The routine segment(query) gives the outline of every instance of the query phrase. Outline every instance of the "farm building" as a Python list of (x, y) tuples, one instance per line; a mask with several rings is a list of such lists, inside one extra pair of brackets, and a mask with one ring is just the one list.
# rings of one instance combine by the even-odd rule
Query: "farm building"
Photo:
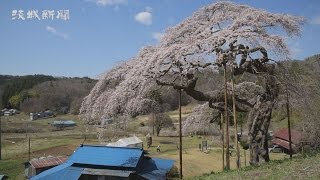
[(33, 120), (31, 121), (36, 120), (38, 119), (38, 113), (30, 113), (30, 120)]
[(113, 123), (113, 119), (112, 118), (109, 118), (101, 120), (101, 126), (105, 126), (109, 124)]
[(73, 180), (78, 179), (82, 180), (93, 179), (153, 179), (166, 179), (167, 174), (173, 166), (173, 160), (160, 159), (156, 158), (145, 157), (143, 149), (137, 148), (115, 147), (85, 145), (81, 145), (69, 158), (65, 163), (43, 172), (30, 179), (33, 180), (43, 180), (64, 179)]
[[(272, 143), (281, 147), (285, 153), (289, 153), (289, 136), (288, 129), (286, 128), (282, 128), (284, 129), (280, 129), (274, 133)], [(292, 129), (291, 131), (291, 135), (292, 147), (293, 153), (294, 153), (298, 152), (300, 143), (301, 143), (302, 133), (299, 131)]]
[(43, 112), (40, 112), (30, 113), (30, 120), (37, 120), (39, 118), (48, 118), (55, 117), (55, 115), (52, 111), (48, 110), (47, 110)]
[(25, 176), (28, 178), (30, 178), (44, 171), (61, 164), (65, 162), (67, 158), (66, 156), (59, 156), (57, 157), (50, 157), (37, 159), (33, 159), (25, 164)]
[(108, 143), (107, 146), (120, 147), (135, 147), (142, 148), (143, 146), (143, 141), (137, 137), (135, 136), (131, 137), (119, 139), (117, 142)]
[(70, 120), (60, 120), (58, 121), (53, 121), (52, 126), (54, 126), (54, 127), (62, 129), (63, 128), (76, 126), (76, 123), (74, 121)]
[(4, 116), (12, 116), (14, 114), (10, 111), (5, 111), (4, 114)]
[(9, 109), (5, 108), (1, 110), (1, 115), (8, 116), (14, 116), (12, 115), (18, 114), (21, 112), (16, 109)]

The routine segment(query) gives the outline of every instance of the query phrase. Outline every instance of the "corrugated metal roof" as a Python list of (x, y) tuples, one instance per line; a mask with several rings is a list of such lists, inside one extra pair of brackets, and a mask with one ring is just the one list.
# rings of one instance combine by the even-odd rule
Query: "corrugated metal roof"
[[(289, 142), (281, 139), (275, 138), (277, 139), (273, 139), (272, 142), (272, 143), (280, 146), (284, 148), (289, 150), (290, 149), (289, 144)], [(292, 144), (292, 148), (294, 152), (296, 149), (296, 148), (295, 144)]]
[(50, 157), (43, 159), (34, 159), (30, 161), (30, 164), (35, 168), (39, 168), (55, 166), (63, 163), (67, 160), (67, 157), (65, 156), (59, 156), (57, 157)]
[(74, 167), (70, 166), (73, 164), (69, 163), (65, 163), (60, 165), (45, 171), (41, 173), (36, 176), (33, 177), (29, 180), (55, 180), (59, 179), (76, 180), (80, 177), (83, 170), (83, 168), (78, 167)]
[(144, 158), (144, 160), (139, 172), (137, 173), (142, 177), (147, 179), (160, 180), (165, 180), (166, 178), (166, 174), (170, 171), (173, 166), (174, 162), (173, 160), (164, 159), (154, 158)]
[(85, 168), (83, 172), (82, 173), (82, 174), (95, 175), (109, 176), (124, 177), (129, 177), (131, 173), (133, 173), (136, 171), (131, 171), (117, 170), (101, 169)]
[(116, 147), (125, 147), (128, 145), (123, 143), (124, 142), (118, 141), (116, 142), (112, 142), (107, 144), (107, 146)]
[(93, 165), (112, 166), (135, 168), (137, 165), (140, 159), (143, 154), (143, 150), (142, 149), (134, 148), (112, 147), (104, 146), (97, 146), (83, 145), (78, 148), (72, 155), (68, 160), (68, 162), (72, 163), (85, 164)]
[(56, 125), (75, 125), (76, 123), (74, 121), (70, 120), (65, 120), (67, 121), (61, 120), (57, 121), (53, 121), (53, 124)]
[(108, 143), (107, 146), (120, 147), (126, 147), (132, 145), (143, 143), (143, 141), (137, 137), (135, 136), (131, 137), (119, 139), (117, 142)]
[[(274, 134), (274, 137), (279, 138), (284, 140), (289, 141), (289, 136), (288, 129), (286, 128), (285, 128), (277, 130)], [(292, 129), (291, 130), (291, 139), (293, 144), (297, 144), (301, 141), (302, 135), (303, 134), (299, 131)]]

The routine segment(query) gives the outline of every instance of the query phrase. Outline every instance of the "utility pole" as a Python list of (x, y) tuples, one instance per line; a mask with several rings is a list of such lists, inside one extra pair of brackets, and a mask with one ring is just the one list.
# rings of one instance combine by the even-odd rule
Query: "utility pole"
[(236, 159), (237, 168), (240, 168), (240, 153), (238, 141), (237, 127), (238, 125), (237, 121), (236, 104), (235, 98), (234, 81), (234, 74), (233, 76), (234, 68), (232, 64), (231, 76), (232, 88), (232, 92), (233, 108), (234, 125), (235, 133), (235, 141), (237, 153), (237, 161)]
[(153, 120), (152, 124), (153, 122), (153, 131), (152, 132), (154, 137), (155, 127), (155, 116), (154, 111), (152, 115)]
[(289, 143), (289, 148), (290, 160), (292, 157), (292, 147), (291, 132), (291, 127), (290, 116), (289, 101), (289, 96), (288, 85), (286, 85), (286, 96), (287, 94), (286, 101), (287, 99), (286, 105), (287, 113), (288, 123), (288, 127)]
[(228, 99), (227, 94), (227, 72), (226, 61), (224, 64), (224, 74), (225, 90), (225, 114), (226, 130), (226, 147), (227, 145), (226, 150), (226, 170), (230, 170), (230, 161), (229, 142), (230, 144), (229, 139), (229, 124), (228, 111), (228, 107), (227, 103)]
[(225, 143), (224, 142), (224, 132), (223, 121), (224, 117), (223, 116), (223, 112), (221, 112), (221, 120), (220, 124), (221, 122), (220, 128), (221, 126), (221, 134), (222, 148), (222, 171), (224, 171), (225, 166), (224, 161), (225, 163), (224, 155), (225, 157), (224, 147)]
[(180, 168), (180, 178), (181, 180), (183, 175), (182, 174), (182, 125), (181, 118), (182, 120), (181, 115), (181, 99), (182, 97), (181, 93), (181, 89), (179, 89), (179, 152)]
[(2, 114), (0, 114), (0, 160), (2, 160), (2, 150), (1, 152), (2, 146), (2, 140), (1, 142), (2, 137), (2, 133), (1, 130), (2, 132), (1, 122), (1, 118)]
[(31, 153), (31, 143), (30, 136), (27, 138), (29, 139), (28, 152), (28, 159), (30, 162), (31, 157), (30, 159)]

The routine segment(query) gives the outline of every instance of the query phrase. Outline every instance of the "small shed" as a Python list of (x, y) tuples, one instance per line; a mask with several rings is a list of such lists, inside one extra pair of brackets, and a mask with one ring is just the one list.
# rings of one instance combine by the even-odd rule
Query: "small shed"
[(4, 116), (12, 116), (13, 115), (12, 111), (5, 111), (4, 114)]
[(18, 114), (21, 112), (16, 109), (11, 109), (9, 110), (13, 115)]
[(74, 121), (70, 120), (59, 120), (57, 121), (53, 121), (52, 125), (57, 128), (62, 129), (68, 127), (72, 127), (76, 126), (76, 123)]
[(4, 111), (5, 112), (9, 110), (6, 108), (5, 108), (0, 111), (0, 115), (4, 115)]
[(137, 137), (135, 136), (133, 136), (131, 137), (119, 139), (117, 142), (108, 143), (107, 146), (118, 147), (135, 147), (142, 148), (143, 146), (143, 141)]
[[(289, 153), (290, 148), (289, 145), (289, 132), (287, 128), (277, 130), (273, 135), (273, 138), (272, 143), (282, 147), (285, 153)], [(293, 129), (291, 129), (291, 142), (293, 153), (295, 153), (299, 151), (299, 146), (301, 142), (302, 137), (302, 133), (300, 131)]]
[(44, 116), (48, 118), (50, 117), (54, 117), (55, 116), (53, 112), (49, 110), (45, 110), (47, 111), (44, 111)]
[(30, 119), (31, 121), (39, 119), (38, 118), (38, 113), (30, 113)]
[(101, 122), (101, 126), (105, 126), (109, 124), (112, 124), (113, 123), (113, 119), (112, 118), (108, 118), (106, 119), (102, 119)]
[(67, 159), (67, 157), (65, 156), (59, 156), (55, 157), (50, 157), (35, 159), (33, 159), (25, 164), (25, 176), (28, 178), (30, 178), (44, 171), (61, 164), (64, 163)]
[(37, 116), (38, 114), (38, 118), (44, 118), (45, 117), (45, 113), (43, 112), (38, 112)]

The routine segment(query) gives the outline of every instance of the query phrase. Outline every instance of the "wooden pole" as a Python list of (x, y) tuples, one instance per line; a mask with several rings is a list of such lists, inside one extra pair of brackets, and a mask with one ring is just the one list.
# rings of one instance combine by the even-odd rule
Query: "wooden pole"
[(155, 127), (155, 114), (153, 112), (152, 116), (153, 120), (153, 131), (152, 132), (154, 137)]
[(244, 148), (244, 153), (245, 163), (245, 167), (246, 165), (246, 150)]
[(235, 134), (235, 141), (237, 154), (236, 165), (237, 163), (237, 168), (240, 168), (240, 153), (238, 141), (237, 126), (238, 126), (237, 119), (236, 106), (235, 95), (234, 84), (233, 65), (232, 67), (231, 74), (232, 90), (233, 109), (234, 124)]
[(180, 178), (181, 180), (183, 176), (182, 171), (182, 124), (181, 119), (182, 121), (181, 112), (181, 89), (179, 89), (179, 152), (180, 168)]
[(228, 107), (227, 103), (228, 99), (227, 94), (227, 74), (226, 70), (227, 72), (226, 62), (224, 65), (224, 74), (225, 90), (225, 114), (226, 130), (226, 170), (230, 170), (230, 160), (229, 143), (230, 145), (229, 138), (229, 124), (228, 111)]
[(222, 148), (222, 171), (224, 171), (225, 166), (224, 161), (225, 163), (224, 155), (225, 157), (224, 147), (225, 143), (224, 142), (224, 131), (223, 122), (224, 116), (223, 118), (223, 114), (221, 111), (221, 127), (220, 125), (221, 129), (221, 134)]
[(2, 141), (1, 140), (2, 138), (2, 134), (1, 130), (2, 132), (1, 121), (1, 113), (0, 115), (0, 160), (2, 160), (2, 153), (1, 148), (2, 150)]
[(29, 141), (28, 145), (29, 143), (28, 148), (28, 158), (30, 162), (31, 157), (30, 159), (31, 151), (31, 144), (30, 135), (29, 137)]
[(292, 147), (291, 132), (291, 127), (290, 116), (289, 101), (289, 94), (288, 87), (286, 87), (287, 95), (287, 99), (286, 97), (287, 101), (286, 106), (287, 111), (288, 123), (288, 127), (289, 143), (289, 150), (290, 158), (292, 158)]

